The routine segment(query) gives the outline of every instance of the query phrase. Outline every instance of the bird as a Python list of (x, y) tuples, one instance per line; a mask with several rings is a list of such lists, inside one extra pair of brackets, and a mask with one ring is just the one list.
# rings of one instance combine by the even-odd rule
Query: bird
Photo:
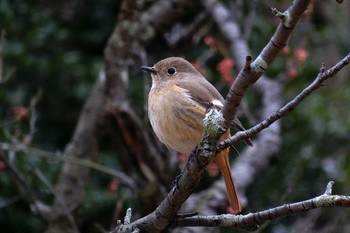
[[(180, 57), (170, 57), (159, 61), (153, 66), (142, 66), (141, 69), (150, 73), (152, 80), (152, 85), (148, 97), (148, 114), (151, 126), (159, 140), (169, 148), (182, 153), (189, 155), (194, 148), (201, 142), (204, 132), (204, 124), (203, 120), (208, 109), (213, 105), (221, 110), (225, 100), (212, 84), (188, 61)], [(235, 213), (241, 212), (241, 207), (238, 195), (231, 172), (229, 161), (229, 148), (217, 153), (214, 159), (224, 177), (229, 204)], [(236, 131), (246, 130), (235, 116), (231, 124), (232, 128)], [(230, 137), (230, 130), (227, 130), (219, 139), (223, 140)], [(247, 145), (253, 145), (249, 138), (244, 140)]]

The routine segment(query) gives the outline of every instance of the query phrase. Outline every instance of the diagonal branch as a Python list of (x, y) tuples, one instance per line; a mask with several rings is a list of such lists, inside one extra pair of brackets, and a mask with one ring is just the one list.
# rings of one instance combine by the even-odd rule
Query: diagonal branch
[(224, 120), (220, 111), (214, 106), (207, 111), (204, 119), (205, 123), (204, 137), (202, 141), (192, 153), (189, 158), (188, 162), (181, 175), (177, 179), (174, 186), (167, 195), (165, 199), (161, 202), (157, 209), (148, 215), (131, 223), (124, 221), (124, 225), (120, 223), (111, 233), (124, 232), (129, 232), (137, 229), (141, 229), (146, 232), (160, 232), (167, 228), (176, 218), (178, 212), (182, 204), (186, 201), (197, 186), (204, 173), (207, 166), (216, 153), (215, 147), (219, 136), (218, 131), (224, 131)]
[(131, 223), (126, 223), (118, 225), (111, 233), (124, 232), (129, 232), (140, 228), (147, 232), (159, 232), (165, 229), (174, 221), (181, 206), (188, 198), (197, 186), (207, 166), (215, 154), (215, 149), (216, 141), (218, 140), (216, 132), (221, 129), (212, 129), (218, 127), (220, 128), (224, 123), (218, 125), (214, 119), (221, 118), (223, 123), (224, 121), (219, 111), (213, 108), (205, 115), (209, 122), (206, 126), (204, 135), (206, 135), (198, 147), (192, 153), (185, 168), (182, 173), (177, 179), (174, 186), (167, 195), (165, 199), (161, 202), (157, 209), (148, 215)]
[(334, 66), (326, 70), (323, 66), (320, 71), (315, 80), (298, 95), (292, 100), (279, 110), (257, 125), (245, 131), (239, 132), (230, 138), (226, 140), (219, 143), (219, 150), (229, 147), (230, 143), (235, 143), (245, 138), (254, 136), (272, 124), (279, 119), (283, 117), (292, 111), (308, 96), (313, 92), (323, 86), (323, 82), (337, 74), (341, 69), (350, 64), (350, 53), (346, 56)]
[[(299, 0), (295, 0), (291, 6), (283, 13), (282, 19), (277, 29), (269, 42), (258, 56), (256, 60), (250, 65), (250, 60), (247, 56), (245, 67), (240, 71), (227, 96), (222, 112), (227, 124), (232, 121), (237, 111), (238, 107), (245, 92), (248, 88), (250, 86), (257, 81), (268, 68), (268, 67), (273, 61), (279, 52), (282, 50), (290, 36), (295, 26), (311, 1)], [(207, 0), (207, 5), (214, 9), (214, 5), (220, 4), (214, 0)]]

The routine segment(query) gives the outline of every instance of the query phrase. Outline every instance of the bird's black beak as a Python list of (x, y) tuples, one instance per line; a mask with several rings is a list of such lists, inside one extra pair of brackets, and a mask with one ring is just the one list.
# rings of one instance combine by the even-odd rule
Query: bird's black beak
[(156, 73), (156, 71), (154, 67), (146, 66), (141, 66), (140, 68), (145, 71), (152, 73)]

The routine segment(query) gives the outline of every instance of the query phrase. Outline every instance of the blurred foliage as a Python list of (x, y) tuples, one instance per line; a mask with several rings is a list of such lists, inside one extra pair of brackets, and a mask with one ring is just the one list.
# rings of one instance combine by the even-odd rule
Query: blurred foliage
[[(51, 2), (39, 0), (23, 1), (0, 0), (0, 25), (5, 34), (3, 57), (5, 74), (15, 69), (9, 80), (0, 84), (0, 142), (21, 142), (50, 151), (63, 150), (71, 137), (81, 108), (103, 64), (103, 52), (106, 41), (114, 27), (120, 1), (55, 1)], [(350, 149), (349, 138), (350, 120), (348, 107), (350, 100), (349, 68), (346, 68), (320, 90), (310, 96), (293, 112), (282, 120), (283, 147), (280, 153), (271, 161), (269, 167), (247, 191), (249, 203), (246, 211), (254, 211), (284, 203), (306, 199), (323, 193), (328, 180), (336, 180), (335, 193), (350, 194)], [(273, 79), (279, 79), (285, 84), (284, 103), (294, 97), (316, 77), (322, 63), (329, 68), (350, 51), (350, 31), (348, 27), (350, 20), (350, 5), (346, 2), (340, 5), (330, 1), (314, 1), (309, 13), (305, 15), (293, 33), (286, 49), (266, 73)], [(221, 61), (230, 57), (227, 42), (214, 22), (207, 22), (207, 31), (196, 44), (189, 48), (167, 47), (163, 37), (146, 48), (152, 62), (171, 55), (184, 55), (189, 60), (198, 63), (212, 83), (224, 94), (227, 90), (227, 80), (234, 74), (228, 74), (227, 79), (223, 80), (218, 65)], [(4, 161), (0, 161), (0, 224), (2, 232), (43, 232), (46, 224), (28, 208), (28, 191), (15, 182), (14, 178)], [(120, 203), (134, 208), (133, 195), (113, 181), (111, 177), (94, 171), (88, 188), (82, 232), (98, 232), (93, 224), (97, 223), (108, 229), (111, 223), (117, 195)], [(279, 21), (270, 14), (270, 6), (277, 6), (282, 10), (292, 1), (236, 1), (236, 7), (242, 10), (238, 17), (254, 58), (270, 38)], [(49, 204), (53, 200), (52, 187), (60, 170), (60, 162), (41, 158), (36, 155), (19, 152), (8, 156), (10, 162), (29, 186), (33, 196)], [(285, 218), (263, 226), (261, 232), (293, 232), (291, 228), (297, 229), (297, 222), (308, 221), (301, 230), (328, 228), (336, 232), (345, 232), (348, 226), (349, 210), (333, 209)], [(134, 72), (135, 77), (131, 77), (130, 91), (135, 104), (143, 115), (144, 92), (143, 82), (137, 77), (141, 73)], [(100, 154), (99, 163), (115, 168), (119, 167), (111, 148), (105, 145)], [(252, 113), (259, 111), (259, 97), (251, 90), (245, 98), (251, 108)], [(29, 104), (38, 92), (43, 93), (33, 109)], [(15, 111), (17, 106), (31, 111), (31, 116)], [(30, 125), (34, 111), (37, 115), (35, 127)], [(208, 35), (215, 39), (215, 44), (208, 43)], [(212, 177), (206, 177), (206, 181), (211, 182)], [(231, 1), (223, 1), (229, 6)], [(184, 21), (193, 19), (188, 16)], [(232, 232), (226, 228), (223, 232)]]
[[(22, 140), (33, 136), (30, 140), (33, 146), (54, 151), (63, 149), (70, 139), (83, 103), (89, 92), (102, 66), (103, 60), (103, 50), (107, 39), (113, 28), (120, 1), (43, 1), (39, 0), (23, 1), (0, 0), (0, 28), (5, 34), (3, 57), (4, 74), (15, 68), (15, 72), (8, 81), (0, 84), (0, 123), (1, 127), (0, 138), (3, 142)], [(50, 203), (53, 197), (52, 193), (34, 171), (40, 171), (52, 187), (60, 170), (60, 162), (44, 160), (36, 155), (25, 155), (17, 153), (11, 162), (29, 185), (31, 189), (35, 190), (34, 197)], [(43, 232), (46, 224), (36, 216), (32, 214), (25, 202), (21, 201), (9, 207), (0, 209), (0, 225), (3, 232)], [(14, 195), (26, 195), (25, 190), (19, 190), (6, 168), (0, 172), (0, 202), (6, 204)], [(13, 111), (17, 107), (30, 108), (30, 101), (38, 91), (42, 92), (41, 97), (34, 109), (37, 115), (34, 135), (28, 135), (30, 120), (28, 116), (21, 120), (15, 119), (19, 116)], [(104, 186), (89, 190), (88, 200), (99, 206), (97, 197), (108, 199), (103, 193), (108, 191), (108, 181), (104, 181)]]
[(76, 1), (58, 2), (36, 1), (13, 1), (1, 0), (0, 13), (1, 28), (5, 33), (4, 63), (5, 73), (11, 68), (16, 69), (15, 73), (7, 83), (3, 84), (0, 99), (3, 107), (1, 111), (2, 119), (11, 119), (11, 107), (18, 106), (28, 106), (30, 100), (38, 90), (43, 90), (43, 96), (38, 106), (39, 115), (38, 128), (35, 138), (49, 149), (63, 148), (68, 141), (73, 130), (83, 101), (87, 96), (96, 77), (101, 67), (105, 43), (114, 26), (115, 13), (118, 8), (118, 1), (106, 1), (102, 4), (92, 1)]

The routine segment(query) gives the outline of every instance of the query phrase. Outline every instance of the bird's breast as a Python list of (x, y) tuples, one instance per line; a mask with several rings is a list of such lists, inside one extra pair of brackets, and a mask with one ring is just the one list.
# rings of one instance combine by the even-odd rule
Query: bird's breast
[(188, 154), (196, 147), (201, 140), (203, 135), (203, 120), (206, 109), (194, 101), (186, 90), (174, 85), (168, 85), (170, 86), (159, 88), (152, 88), (149, 95), (148, 108), (148, 113), (152, 127), (160, 141), (166, 145), (166, 146), (183, 153)]

